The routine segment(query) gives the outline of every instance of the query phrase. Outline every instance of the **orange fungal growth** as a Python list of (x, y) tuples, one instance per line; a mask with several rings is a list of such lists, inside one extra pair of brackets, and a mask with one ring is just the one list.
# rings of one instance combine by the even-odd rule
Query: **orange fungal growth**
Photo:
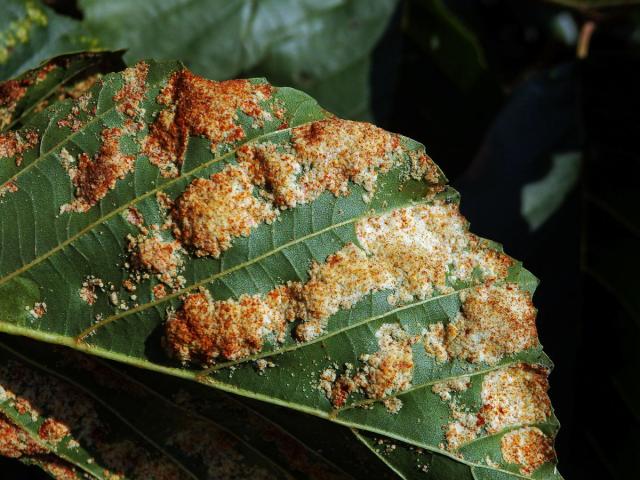
[(385, 405), (391, 413), (397, 413), (402, 406), (402, 402), (398, 399), (386, 398), (390, 395), (404, 391), (411, 386), (414, 365), (411, 345), (415, 344), (415, 339), (411, 337), (399, 326), (395, 324), (385, 324), (375, 333), (378, 340), (379, 350), (372, 354), (364, 354), (359, 358), (363, 364), (355, 373), (350, 372), (350, 365), (344, 374), (337, 376), (335, 369), (327, 369), (320, 373), (319, 389), (323, 391), (334, 407), (339, 408), (343, 407), (351, 394), (356, 391), (361, 391), (367, 398), (379, 400), (385, 398)]
[(120, 149), (120, 139), (123, 132), (118, 128), (105, 128), (102, 132), (101, 137), (102, 145), (95, 157), (91, 158), (85, 153), (80, 154), (77, 166), (69, 165), (68, 172), (73, 184), (76, 188), (76, 199), (70, 204), (66, 204), (61, 207), (61, 213), (68, 212), (86, 212), (103, 198), (115, 187), (117, 180), (123, 179), (134, 168), (134, 157), (122, 153)]
[(149, 158), (151, 163), (159, 167), (163, 175), (170, 177), (178, 175), (178, 168), (182, 163), (190, 135), (205, 137), (211, 142), (211, 148), (214, 153), (218, 146), (224, 143), (232, 143), (243, 139), (245, 135), (243, 128), (238, 122), (238, 111), (253, 119), (253, 127), (260, 128), (266, 120), (271, 120), (271, 114), (260, 105), (269, 99), (274, 92), (274, 87), (268, 84), (251, 82), (247, 80), (233, 80), (218, 82), (205, 79), (186, 70), (174, 73), (156, 100), (167, 107), (158, 114), (143, 145), (143, 151)]
[[(440, 202), (432, 204), (399, 209), (382, 216), (368, 217), (357, 223), (356, 230), (361, 247), (350, 243), (321, 262), (311, 263), (308, 281), (289, 290), (292, 308), (287, 315), (289, 321), (300, 320), (293, 333), (298, 341), (311, 341), (324, 333), (329, 318), (340, 310), (350, 308), (369, 294), (382, 290), (390, 290), (389, 303), (407, 302), (431, 296), (435, 291), (448, 292), (452, 290), (447, 283), (449, 274), (468, 281), (473, 270), (478, 269), (491, 280), (506, 274), (511, 261), (508, 257), (495, 256), (488, 262), (486, 248), (467, 232), (465, 220), (457, 212), (457, 207)], [(177, 225), (173, 231), (183, 244), (197, 247), (196, 254), (218, 256), (231, 245), (232, 237), (248, 234), (264, 211), (259, 208), (267, 204), (243, 190), (249, 188), (247, 177), (245, 171), (235, 166), (228, 166), (212, 180), (196, 179), (177, 201), (172, 212)], [(454, 327), (457, 323), (446, 326), (431, 324), (430, 329), (437, 329), (441, 338), (433, 339), (433, 333), (425, 332), (425, 349), (433, 354), (438, 346), (438, 358), (443, 361), (458, 353), (460, 339), (445, 345), (445, 329), (448, 333), (447, 341), (454, 339)], [(189, 336), (172, 335), (175, 352), (194, 343), (215, 344), (215, 339), (196, 338), (196, 335), (216, 335), (217, 329), (189, 329)], [(250, 215), (245, 215), (252, 210), (234, 211), (230, 205), (244, 203), (257, 207)], [(353, 388), (341, 380), (341, 388), (344, 393)], [(255, 331), (242, 330), (251, 337), (261, 337)], [(249, 351), (256, 353), (262, 347), (253, 341), (254, 347)], [(521, 319), (524, 324), (534, 321), (534, 316)], [(243, 323), (239, 315), (235, 320), (231, 316), (227, 321)], [(474, 296), (470, 296), (467, 305), (470, 312)], [(530, 344), (514, 345), (511, 352)], [(208, 363), (217, 357), (217, 353), (212, 356), (206, 355)], [(192, 360), (191, 355), (177, 355), (181, 358)], [(225, 184), (230, 177), (235, 182), (230, 185)], [(526, 302), (527, 297), (523, 293), (519, 299)], [(226, 192), (227, 198), (216, 192)], [(277, 292), (280, 286), (266, 296)], [(499, 323), (503, 320), (487, 320)]]
[(126, 115), (133, 118), (142, 115), (144, 112), (140, 105), (144, 98), (146, 91), (146, 82), (149, 66), (146, 62), (140, 61), (132, 67), (125, 69), (122, 73), (124, 84), (121, 90), (116, 93), (113, 98), (117, 105), (117, 109)]
[(182, 249), (180, 243), (176, 241), (164, 241), (156, 235), (152, 236), (139, 235), (135, 237), (130, 234), (128, 237), (131, 266), (135, 269), (156, 274), (161, 281), (170, 286), (178, 286), (182, 283), (178, 276), (178, 272), (182, 264), (182, 259), (180, 253)]
[(0, 186), (0, 199), (1, 199), (6, 195), (10, 193), (14, 193), (18, 191), (20, 189), (19, 188), (15, 182), (16, 181), (9, 181), (4, 184), (5, 185)]
[(165, 336), (166, 346), (171, 356), (183, 362), (195, 361), (206, 364), (210, 363), (219, 357), (228, 360), (236, 360), (257, 353), (261, 350), (266, 336), (271, 334), (278, 341), (282, 341), (287, 321), (294, 320), (296, 307), (294, 293), (298, 286), (293, 284), (288, 286), (282, 286), (263, 297), (244, 295), (237, 300), (217, 301), (212, 300), (207, 292), (188, 295), (179, 311), (170, 315), (166, 325)]
[(482, 407), (478, 410), (473, 411), (463, 405), (453, 396), (453, 392), (465, 391), (471, 384), (468, 376), (434, 385), (432, 389), (444, 401), (448, 403), (453, 421), (448, 424), (445, 429), (446, 449), (453, 451), (482, 435), (493, 435), (512, 427), (545, 422), (551, 417), (550, 401), (547, 393), (548, 387), (548, 370), (542, 367), (522, 364), (501, 368), (485, 374), (482, 384), (481, 393)]
[(251, 230), (263, 222), (275, 220), (277, 213), (269, 204), (253, 195), (254, 187), (245, 171), (235, 166), (228, 166), (220, 172), (212, 175), (210, 180), (198, 178), (194, 180), (177, 200), (172, 214), (175, 224), (174, 234), (183, 244), (194, 248), (197, 256), (210, 255), (217, 258), (224, 251), (231, 247), (232, 241), (236, 237), (249, 235)]
[(501, 450), (503, 458), (507, 463), (519, 465), (521, 474), (530, 475), (541, 466), (545, 463), (552, 461), (555, 457), (553, 446), (553, 440), (547, 436), (539, 429), (535, 427), (526, 427), (506, 433), (501, 440)]
[(9, 80), (0, 84), (0, 130), (11, 123), (13, 115), (19, 102), (25, 95), (29, 86), (33, 83), (33, 79), (16, 80)]
[(296, 330), (296, 337), (302, 341), (308, 341), (320, 335), (324, 329), (327, 318), (341, 309), (348, 309), (368, 293), (393, 286), (393, 279), (384, 267), (369, 257), (359, 248), (353, 244), (349, 244), (342, 249), (328, 257), (324, 263), (314, 263), (310, 270), (310, 279), (302, 286), (301, 299), (307, 313), (305, 322), (301, 323)]
[(39, 429), (39, 436), (41, 439), (54, 444), (59, 442), (65, 437), (70, 434), (70, 430), (67, 425), (53, 418), (47, 418), (42, 424)]
[(0, 134), (0, 159), (14, 157), (16, 165), (19, 166), (22, 164), (22, 154), (26, 151), (36, 146), (39, 140), (39, 136), (37, 132), (33, 130), (24, 130), (22, 131), (13, 131)]
[(483, 405), (481, 413), (488, 433), (495, 433), (507, 427), (525, 424), (537, 423), (546, 421), (551, 416), (551, 404), (547, 393), (549, 386), (547, 378), (549, 372), (543, 368), (521, 364), (516, 366), (510, 367), (492, 372), (485, 376), (482, 386), (482, 397)]
[(535, 323), (536, 313), (529, 293), (512, 284), (500, 285), (490, 284), (478, 287), (469, 292), (463, 292), (460, 296), (462, 303), (462, 310), (453, 321), (445, 326), (441, 324), (431, 324), (425, 331), (424, 345), (427, 352), (435, 356), (438, 361), (446, 361), (452, 358), (463, 359), (473, 363), (484, 362), (494, 364), (504, 357), (538, 345), (537, 332)]
[(12, 422), (2, 415), (0, 415), (0, 455), (11, 458), (20, 458), (24, 456), (30, 456), (47, 453), (49, 451), (36, 442), (23, 430), (13, 424)]

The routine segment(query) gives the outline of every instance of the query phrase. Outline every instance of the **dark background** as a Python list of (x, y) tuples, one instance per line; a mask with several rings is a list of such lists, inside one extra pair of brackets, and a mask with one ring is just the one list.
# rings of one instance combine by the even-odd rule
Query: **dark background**
[[(542, 280), (534, 300), (539, 310), (538, 326), (541, 340), (556, 366), (551, 378), (551, 397), (562, 426), (557, 442), (560, 472), (568, 479), (637, 478), (635, 456), (640, 446), (639, 326), (640, 314), (640, 223), (638, 203), (640, 84), (640, 14), (627, 6), (585, 11), (534, 0), (446, 0), (449, 19), (434, 11), (432, 1), (401, 1), (374, 53), (371, 76), (373, 119), (380, 126), (421, 141), (462, 195), (462, 208), (476, 233), (502, 242), (506, 250)], [(583, 157), (575, 184), (567, 191), (552, 192), (563, 199), (542, 225), (532, 231), (521, 212), (522, 187), (545, 178), (552, 166), (554, 156), (578, 151)], [(42, 473), (0, 458), (0, 479), (41, 478)], [(594, 27), (584, 59), (576, 56), (579, 33), (591, 22)], [(73, 2), (57, 2), (61, 11), (77, 15)]]
[[(623, 7), (596, 11), (577, 11), (538, 1), (492, 1), (448, 0), (445, 5), (474, 33), (486, 59), (486, 68), (481, 69), (472, 83), (461, 86), (458, 75), (475, 70), (463, 48), (438, 53), (423, 39), (430, 25), (428, 2), (409, 2), (398, 12), (376, 52), (373, 76), (376, 123), (420, 140), (462, 194), (461, 208), (476, 233), (502, 242), (507, 252), (522, 261), (542, 281), (534, 299), (539, 310), (538, 325), (541, 341), (556, 366), (551, 378), (551, 398), (562, 426), (557, 441), (560, 472), (568, 479), (638, 478), (635, 457), (639, 444), (639, 312), (640, 218), (638, 208), (640, 74), (638, 35), (640, 23), (637, 10)], [(578, 180), (557, 210), (536, 231), (531, 231), (520, 212), (522, 186), (543, 178), (551, 167), (553, 155), (580, 151), (583, 157)], [(553, 27), (559, 15), (573, 21), (578, 33), (588, 21), (595, 26), (586, 58), (577, 59), (575, 42), (566, 43)]]

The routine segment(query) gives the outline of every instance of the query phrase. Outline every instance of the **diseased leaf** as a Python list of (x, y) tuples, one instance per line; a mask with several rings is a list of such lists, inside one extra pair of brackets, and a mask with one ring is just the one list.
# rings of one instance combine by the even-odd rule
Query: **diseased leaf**
[(52, 100), (57, 101), (66, 98), (78, 98), (95, 83), (101, 74), (114, 71), (121, 70), (124, 66), (121, 60), (121, 52), (89, 52), (84, 54), (59, 56), (45, 62), (35, 69), (28, 71), (14, 79), (0, 83), (0, 131), (12, 129), (24, 122), (34, 113), (45, 108)]
[(580, 10), (600, 9), (617, 8), (629, 6), (631, 7), (638, 4), (638, 0), (549, 0), (550, 2)]
[[(79, 4), (84, 14), (84, 27), (100, 38), (102, 45), (108, 48), (127, 48), (126, 61), (131, 62), (150, 57), (169, 60), (179, 58), (196, 73), (219, 80), (254, 74), (267, 76), (274, 83), (294, 86), (318, 98), (325, 107), (346, 118), (366, 118), (369, 114), (369, 57), (396, 5), (396, 0), (358, 1), (319, 0), (302, 2), (295, 0), (245, 0), (230, 2), (223, 0), (178, 1), (150, 0), (141, 3), (124, 0), (113, 0), (107, 3), (94, 0), (81, 0)], [(159, 31), (171, 33), (158, 36)]]
[(58, 344), (144, 368), (197, 381), (216, 388), (295, 409), (422, 448), (495, 475), (558, 478), (552, 444), (558, 427), (547, 394), (550, 364), (537, 339), (532, 293), (538, 281), (495, 244), (473, 235), (458, 210), (458, 197), (420, 144), (370, 125), (335, 118), (300, 91), (272, 86), (260, 79), (213, 82), (194, 75), (176, 63), (141, 62), (121, 73), (105, 75), (82, 100), (59, 102), (33, 117), (20, 131), (4, 133), (0, 145), (0, 180), (3, 184), (0, 265), (0, 330)]
[[(293, 478), (286, 471), (297, 471), (283, 457), (290, 451), (298, 455), (298, 470), (305, 474), (303, 478), (315, 478), (315, 472), (323, 472), (323, 478), (342, 478), (337, 470), (272, 423), (223, 394), (214, 395), (210, 400), (199, 400), (196, 391), (175, 382), (164, 382), (175, 388), (165, 396), (155, 388), (151, 377), (142, 382), (105, 363), (63, 348), (54, 353), (31, 342), (18, 341), (16, 346), (29, 353), (29, 359), (6, 347), (0, 382), (7, 400), (0, 407), (17, 424), (35, 433), (34, 445), (21, 451), (13, 444), (3, 449), (0, 453), (15, 457), (20, 453), (46, 470), (50, 470), (65, 458), (85, 470), (83, 451), (89, 456), (94, 476), (102, 469), (107, 469), (96, 478), (107, 478), (119, 472), (127, 478), (212, 478)], [(268, 457), (246, 441), (247, 434), (258, 434), (272, 431), (272, 444), (280, 449)], [(235, 432), (242, 432), (243, 439), (219, 422), (230, 422), (235, 415), (245, 423)], [(11, 408), (31, 414), (31, 418), (15, 417)], [(68, 438), (53, 438), (53, 433), (68, 431)], [(67, 450), (60, 447), (67, 443), (76, 455), (67, 455)], [(34, 417), (39, 428), (33, 428), (29, 422)], [(282, 438), (275, 437), (273, 432), (281, 432)], [(34, 451), (36, 445), (43, 450)], [(151, 458), (157, 466), (149, 464)], [(309, 456), (305, 463), (304, 454)]]
[[(196, 478), (151, 443), (135, 431), (128, 437), (125, 432), (128, 427), (105, 402), (74, 385), (52, 375), (52, 371), (45, 368), (33, 368), (29, 361), (3, 344), (0, 349), (1, 360), (0, 379), (3, 394), (0, 409), (3, 416), (3, 429), (7, 430), (6, 438), (15, 446), (15, 450), (2, 453), (17, 458), (21, 456), (36, 458), (54, 455), (85, 472), (93, 478), (108, 479), (119, 474), (127, 478), (156, 478), (164, 471), (176, 478)], [(11, 431), (11, 425), (19, 426), (19, 430)], [(20, 438), (27, 433), (20, 441), (11, 441), (11, 438)]]

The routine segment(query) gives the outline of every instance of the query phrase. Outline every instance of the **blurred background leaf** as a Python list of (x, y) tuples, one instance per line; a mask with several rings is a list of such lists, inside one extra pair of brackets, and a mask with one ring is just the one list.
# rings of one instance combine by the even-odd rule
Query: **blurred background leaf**
[(60, 54), (90, 49), (98, 47), (98, 41), (86, 32), (77, 20), (59, 14), (37, 0), (3, 0), (0, 4), (0, 80), (7, 79), (18, 75), (52, 57)]
[(397, 0), (260, 0), (229, 1), (225, 0), (148, 0), (140, 3), (127, 0), (80, 0), (79, 5), (84, 15), (83, 25), (100, 39), (102, 45), (111, 49), (128, 48), (126, 59), (129, 63), (142, 58), (179, 59), (195, 72), (212, 79), (224, 79), (257, 75), (267, 76), (273, 84), (297, 87), (315, 97), (328, 110), (346, 118), (368, 118), (369, 76), (369, 56), (385, 28)]

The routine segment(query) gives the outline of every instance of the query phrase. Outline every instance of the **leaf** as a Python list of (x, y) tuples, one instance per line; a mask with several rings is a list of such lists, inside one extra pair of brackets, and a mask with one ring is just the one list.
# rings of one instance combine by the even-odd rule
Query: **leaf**
[[(319, 107), (310, 97), (293, 89), (272, 87), (261, 79), (215, 83), (196, 77), (176, 63), (145, 62), (104, 78), (83, 101), (57, 103), (32, 118), (22, 130), (6, 134), (0, 176), (4, 186), (0, 266), (0, 330), (66, 346), (128, 364), (200, 382), (219, 389), (299, 410), (348, 426), (384, 435), (494, 472), (533, 473), (536, 478), (556, 478), (551, 442), (558, 427), (547, 397), (547, 376), (551, 365), (537, 340), (531, 294), (538, 281), (493, 243), (471, 235), (457, 208), (458, 197), (420, 144), (366, 124), (340, 120)], [(521, 446), (534, 455), (521, 457)]]
[(552, 157), (552, 164), (550, 169), (542, 179), (529, 183), (522, 188), (521, 195), (521, 213), (529, 225), (530, 230), (534, 231), (547, 221), (562, 204), (566, 197), (571, 191), (578, 180), (583, 155), (579, 152), (569, 152), (564, 154), (557, 154)]
[[(369, 115), (368, 59), (396, 4), (396, 0), (386, 0), (377, 2), (332, 0), (307, 2), (274, 0), (260, 1), (247, 0), (231, 2), (225, 0), (180, 2), (176, 1), (152, 0), (143, 3), (118, 0), (107, 3), (94, 0), (81, 0), (80, 5), (85, 17), (83, 24), (87, 30), (98, 36), (103, 46), (114, 49), (127, 48), (126, 60), (130, 63), (148, 57), (170, 60), (179, 58), (196, 73), (213, 79), (222, 80), (250, 74), (267, 76), (275, 83), (291, 85), (317, 97), (323, 106), (347, 118), (363, 118)], [(171, 33), (167, 35), (157, 35), (159, 31)]]
[(3, 102), (0, 106), (0, 131), (10, 130), (24, 122), (34, 113), (46, 107), (53, 96), (78, 98), (84, 91), (89, 89), (101, 74), (122, 69), (124, 65), (121, 60), (121, 52), (92, 52), (78, 55), (65, 55), (59, 56), (45, 62), (35, 69), (29, 70), (16, 78), (0, 83), (0, 98)]
[(27, 70), (34, 68), (46, 60), (60, 54), (78, 51), (96, 47), (96, 41), (88, 36), (77, 21), (58, 14), (38, 0), (4, 0), (0, 5), (0, 80), (11, 78), (21, 74)]
[(408, 3), (409, 7), (406, 17), (407, 31), (409, 35), (421, 48), (429, 53), (442, 71), (462, 90), (468, 91), (476, 85), (481, 77), (487, 75), (487, 64), (482, 46), (475, 34), (454, 15), (442, 0), (418, 0)]
[[(54, 353), (31, 342), (18, 341), (20, 349), (29, 352), (29, 359), (2, 344), (2, 387), (9, 400), (0, 406), (0, 410), (29, 432), (52, 453), (21, 458), (38, 463), (47, 471), (57, 455), (86, 470), (88, 464), (83, 461), (82, 451), (86, 450), (91, 459), (92, 472), (96, 478), (110, 478), (108, 473), (95, 474), (103, 470), (122, 471), (126, 478), (147, 478), (162, 471), (170, 478), (246, 478), (250, 477), (292, 478), (286, 471), (294, 469), (287, 463), (275, 463), (290, 449), (300, 455), (298, 468), (309, 468), (304, 478), (313, 478), (312, 471), (324, 471), (326, 478), (342, 478), (316, 454), (307, 450), (293, 437), (273, 438), (273, 431), (281, 431), (275, 425), (223, 394), (214, 395), (211, 401), (198, 400), (193, 390), (172, 382), (174, 390), (166, 397), (154, 388), (152, 381), (142, 382), (104, 363), (78, 353), (61, 349)], [(230, 420), (224, 416), (241, 419), (246, 423), (238, 430), (247, 434), (249, 425), (257, 435), (271, 429), (273, 442), (280, 450), (267, 457), (253, 445), (221, 424)], [(81, 444), (70, 449), (77, 455), (67, 455), (67, 450), (61, 447), (71, 439), (59, 439), (52, 445), (45, 441), (44, 430), (43, 425), (67, 425), (71, 431), (70, 437)], [(30, 415), (38, 415), (35, 428), (25, 416), (16, 416), (14, 410), (26, 409)], [(89, 441), (95, 429), (110, 432), (107, 439), (99, 437), (99, 442)], [(68, 400), (60, 401), (50, 394), (64, 393)], [(160, 466), (154, 470), (149, 463), (152, 458)], [(305, 464), (302, 457), (305, 453), (310, 455)]]
[[(528, 478), (511, 471), (506, 471), (487, 465), (470, 465), (463, 462), (458, 462), (448, 457), (435, 453), (401, 442), (391, 440), (365, 432), (354, 430), (355, 436), (364, 443), (401, 478), (406, 480), (417, 479), (433, 479), (480, 480), (497, 479), (506, 480), (516, 478)], [(555, 467), (548, 465), (535, 472), (533, 478), (559, 477)]]

